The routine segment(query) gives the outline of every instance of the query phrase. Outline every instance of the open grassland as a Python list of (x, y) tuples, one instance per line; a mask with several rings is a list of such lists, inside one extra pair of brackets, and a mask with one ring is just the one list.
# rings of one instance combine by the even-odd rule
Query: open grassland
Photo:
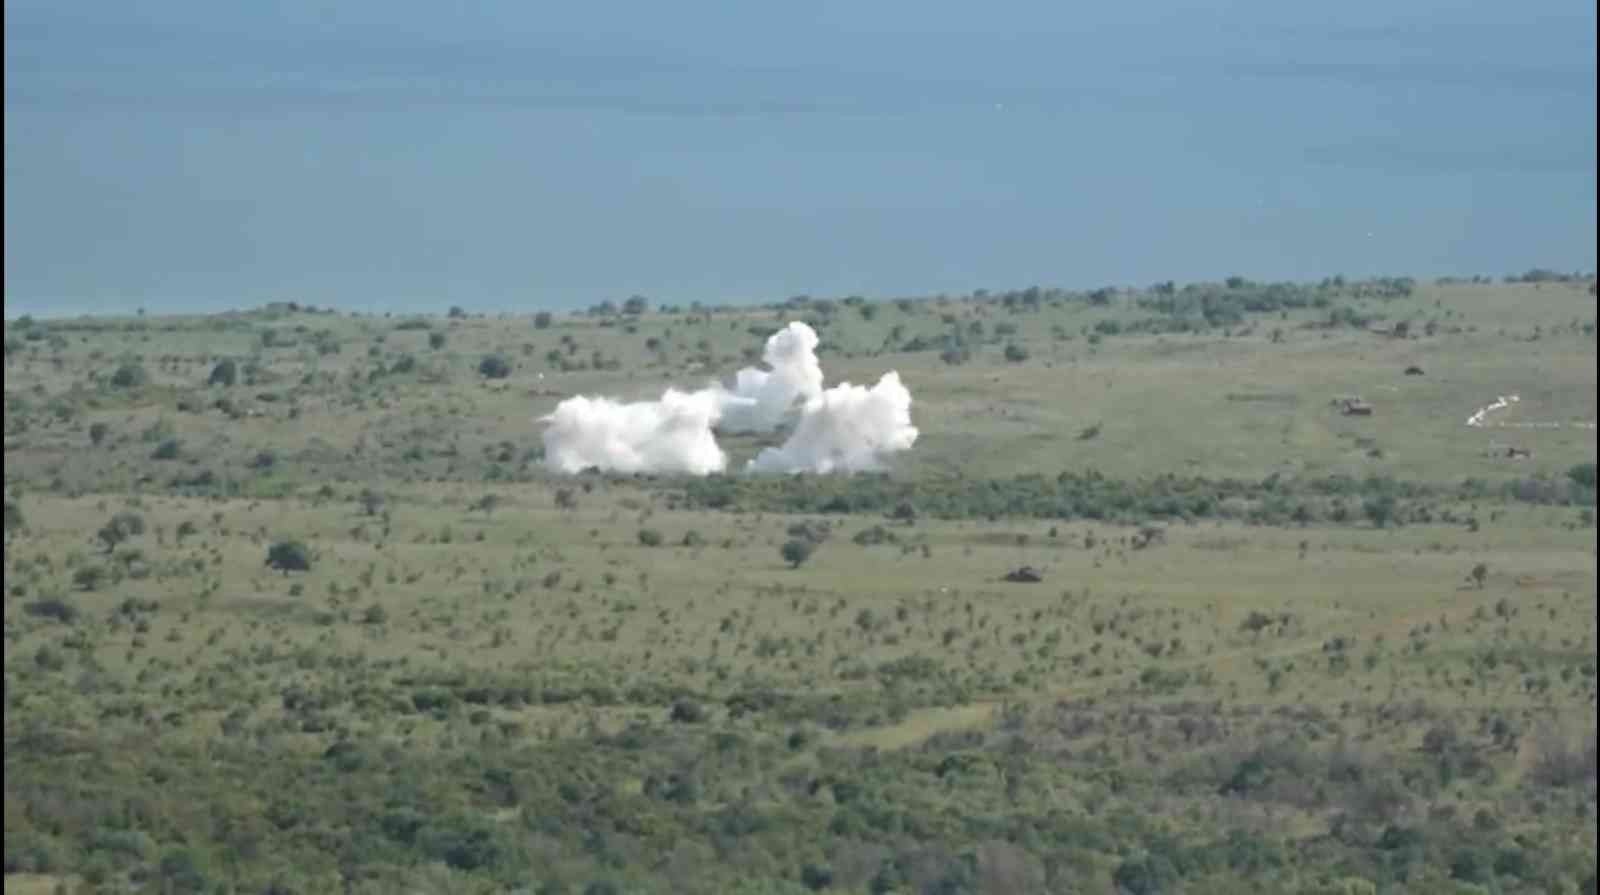
[[(1417, 285), (1388, 282), (1300, 287), (1251, 284), (1084, 294), (1045, 290), (904, 302), (799, 301), (758, 309), (607, 309), (561, 316), (390, 318), (282, 307), (218, 317), (13, 321), (6, 324), (5, 868), (7, 890), (314, 892), (1594, 892), (1596, 828), (1595, 305), (1589, 282)], [(829, 384), (898, 369), (914, 395), (918, 445), (881, 476), (692, 479), (544, 473), (534, 418), (577, 392), (644, 399), (751, 364), (766, 333), (790, 318), (818, 327)], [(773, 438), (723, 438), (737, 467)], [(1473, 412), (1509, 394), (1521, 399), (1469, 428)], [(1373, 414), (1344, 415), (1332, 400), (1359, 395)], [(1028, 566), (1041, 581), (1004, 580)]]

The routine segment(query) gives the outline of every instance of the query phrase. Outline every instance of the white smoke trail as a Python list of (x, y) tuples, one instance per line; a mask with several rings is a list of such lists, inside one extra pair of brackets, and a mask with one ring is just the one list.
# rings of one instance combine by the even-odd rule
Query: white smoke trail
[(1519, 401), (1519, 396), (1515, 395), (1497, 397), (1496, 401), (1479, 409), (1468, 418), (1466, 425), (1472, 427), (1482, 427), (1485, 423), (1487, 415), (1492, 412), (1499, 410)]
[(919, 434), (910, 421), (911, 396), (896, 372), (890, 371), (871, 388), (844, 383), (826, 391), (807, 404), (791, 437), (781, 447), (764, 449), (748, 466), (753, 471), (784, 472), (807, 471), (819, 473), (866, 471), (880, 468), (889, 455), (911, 448)]
[(604, 398), (573, 397), (560, 403), (552, 414), (543, 417), (546, 466), (568, 475), (592, 467), (622, 472), (651, 472), (705, 475), (724, 470), (728, 460), (715, 439), (713, 427), (730, 432), (769, 431), (793, 416), (798, 418), (794, 431), (782, 447), (765, 449), (747, 466), (753, 472), (846, 472), (880, 468), (891, 454), (911, 448), (918, 435), (910, 420), (911, 395), (894, 371), (886, 374), (871, 388), (842, 384), (824, 392), (822, 370), (816, 357), (817, 335), (809, 326), (795, 321), (768, 339), (763, 357), (771, 370), (747, 368), (737, 373), (731, 390), (718, 384), (696, 392), (667, 391), (660, 400), (625, 404)]

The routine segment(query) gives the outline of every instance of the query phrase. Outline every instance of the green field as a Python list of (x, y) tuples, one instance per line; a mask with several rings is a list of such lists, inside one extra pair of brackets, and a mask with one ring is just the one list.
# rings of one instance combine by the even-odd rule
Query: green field
[[(1593, 280), (1539, 282), (1228, 284), (1089, 293), (1043, 290), (892, 301), (798, 299), (765, 308), (598, 308), (572, 315), (355, 316), (287, 305), (220, 316), (7, 320), (5, 328), (5, 866), (7, 891), (751, 893), (1594, 892), (1596, 859), (1596, 354)], [(649, 399), (668, 386), (697, 387), (755, 361), (767, 332), (797, 318), (818, 328), (829, 385), (898, 370), (912, 393), (918, 444), (882, 474), (687, 478), (544, 472), (537, 417), (575, 393)], [(309, 570), (269, 568), (269, 548), (302, 544)], [(773, 437), (723, 437), (736, 469)], [(792, 540), (813, 548), (796, 568), (779, 553)], [(1344, 415), (1334, 399), (1360, 396), (1372, 414)], [(1512, 394), (1520, 399), (1469, 427), (1474, 412)], [(1004, 580), (1028, 565), (1042, 582)], [(208, 382), (230, 360), (234, 384)]]

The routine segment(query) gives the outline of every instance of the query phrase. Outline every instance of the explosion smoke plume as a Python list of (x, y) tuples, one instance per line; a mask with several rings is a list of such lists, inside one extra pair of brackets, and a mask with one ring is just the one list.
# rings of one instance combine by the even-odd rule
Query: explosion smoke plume
[(893, 454), (911, 448), (919, 433), (910, 420), (911, 395), (895, 371), (887, 373), (871, 388), (844, 383), (824, 390), (823, 373), (815, 353), (819, 338), (808, 325), (794, 321), (768, 339), (763, 357), (770, 369), (746, 368), (736, 373), (731, 389), (718, 384), (692, 393), (669, 389), (658, 401), (622, 403), (606, 398), (574, 397), (561, 402), (554, 412), (542, 418), (546, 463), (552, 470), (570, 474), (592, 467), (621, 472), (683, 473), (705, 475), (725, 470), (728, 459), (716, 441), (714, 430), (741, 432), (771, 431), (791, 419), (796, 424), (783, 446), (763, 450), (746, 468), (756, 472), (848, 472), (879, 468)]

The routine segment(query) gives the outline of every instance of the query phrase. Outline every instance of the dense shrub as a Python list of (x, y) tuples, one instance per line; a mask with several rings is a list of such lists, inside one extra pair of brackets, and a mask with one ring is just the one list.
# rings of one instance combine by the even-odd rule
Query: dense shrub
[(784, 561), (789, 564), (791, 568), (797, 568), (810, 558), (815, 548), (811, 541), (799, 539), (794, 539), (784, 543), (780, 549), (780, 553)]
[(114, 371), (109, 380), (111, 385), (120, 389), (128, 389), (140, 387), (149, 384), (149, 376), (143, 367), (134, 363), (128, 363), (120, 366)]
[(1132, 522), (1226, 517), (1267, 524), (1320, 520), (1348, 521), (1349, 513), (1339, 514), (1340, 501), (1369, 499), (1387, 523), (1408, 520), (1410, 502), (1443, 495), (1438, 489), (1377, 477), (1358, 479), (1342, 476), (1306, 479), (1253, 481), (1162, 475), (1141, 479), (1112, 479), (1092, 470), (1064, 472), (1054, 478), (1032, 473), (1004, 479), (926, 478), (913, 482), (878, 474), (766, 477), (716, 476), (653, 480), (653, 486), (671, 490), (693, 508), (812, 514), (891, 513), (900, 503), (914, 503), (920, 513), (942, 519), (1021, 517), (1048, 519), (1087, 519)]
[(265, 563), (268, 567), (280, 571), (285, 575), (292, 571), (308, 571), (311, 567), (313, 559), (311, 552), (302, 542), (291, 540), (275, 542), (269, 548)]
[(512, 372), (512, 364), (502, 356), (497, 354), (491, 354), (483, 357), (478, 366), (479, 373), (488, 379), (501, 379), (509, 377)]
[(234, 359), (224, 359), (216, 364), (209, 374), (207, 382), (208, 386), (216, 386), (231, 387), (237, 384), (238, 378), (238, 367)]

